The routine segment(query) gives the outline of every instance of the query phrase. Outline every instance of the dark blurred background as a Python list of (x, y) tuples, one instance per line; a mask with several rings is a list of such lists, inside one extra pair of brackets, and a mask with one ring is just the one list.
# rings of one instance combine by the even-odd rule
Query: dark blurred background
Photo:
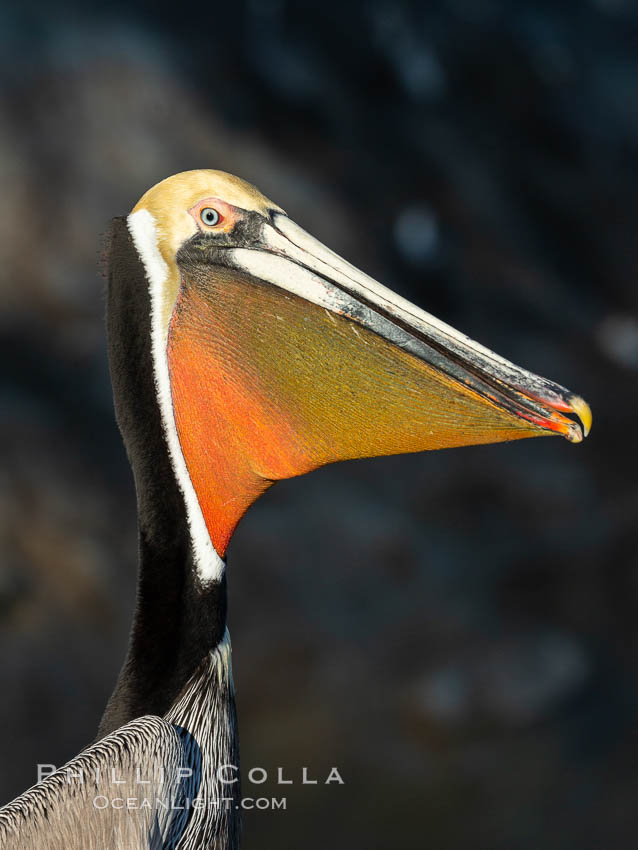
[[(638, 10), (629, 0), (577, 2), (286, 2), (278, 0), (170, 6), (136, 0), (87, 11), (81, 3), (26, 2), (0, 8), (0, 239), (1, 321), (0, 802), (34, 783), (37, 762), (61, 763), (91, 740), (124, 654), (134, 598), (136, 559), (135, 508), (131, 476), (114, 422), (105, 354), (99, 236), (112, 216), (127, 213), (146, 188), (173, 172), (196, 167), (222, 168), (254, 182), (307, 229), (383, 282), (516, 362), (582, 393), (594, 407), (594, 433), (581, 447), (554, 439), (352, 463), (274, 487), (243, 521), (230, 550), (230, 615), (244, 767), (266, 767), (270, 781), (243, 789), (254, 796), (288, 796), (288, 811), (252, 813), (246, 817), (245, 848), (416, 848), (496, 850), (630, 849), (638, 846), (638, 655), (636, 649), (638, 491), (635, 482), (638, 350)], [(321, 781), (336, 764), (346, 785), (301, 786), (301, 767)], [(278, 765), (296, 784), (276, 786)]]

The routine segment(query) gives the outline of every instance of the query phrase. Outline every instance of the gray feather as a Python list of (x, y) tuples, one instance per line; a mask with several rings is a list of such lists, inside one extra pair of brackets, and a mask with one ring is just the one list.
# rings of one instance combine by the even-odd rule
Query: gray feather
[[(0, 848), (9, 850), (112, 850), (159, 850), (175, 845), (184, 827), (186, 811), (177, 807), (185, 791), (176, 770), (184, 764), (184, 746), (178, 730), (160, 718), (150, 715), (136, 719), (89, 747), (65, 765), (0, 810)], [(114, 808), (112, 802), (123, 800), (126, 807)]]
[[(239, 844), (239, 781), (227, 785), (220, 778), (219, 767), (239, 765), (229, 637), (227, 630), (223, 640), (204, 660), (164, 719), (149, 715), (131, 721), (94, 744), (0, 810), (0, 850), (195, 850), (235, 850)], [(220, 774), (233, 779), (236, 770)], [(202, 806), (191, 805), (197, 799)]]

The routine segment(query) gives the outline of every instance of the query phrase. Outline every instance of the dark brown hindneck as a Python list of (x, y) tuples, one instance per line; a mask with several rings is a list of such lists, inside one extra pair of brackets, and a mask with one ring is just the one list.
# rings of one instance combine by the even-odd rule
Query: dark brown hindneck
[(127, 657), (100, 726), (100, 736), (143, 714), (165, 714), (207, 654), (223, 638), (226, 620), (226, 578), (202, 588), (194, 570), (191, 539), (183, 497), (177, 484), (170, 460), (156, 395), (151, 346), (151, 305), (144, 269), (130, 236), (125, 217), (113, 220), (108, 247), (108, 283), (107, 328), (109, 361), (116, 415), (134, 475), (137, 496), (139, 540), (139, 574), (136, 609)]

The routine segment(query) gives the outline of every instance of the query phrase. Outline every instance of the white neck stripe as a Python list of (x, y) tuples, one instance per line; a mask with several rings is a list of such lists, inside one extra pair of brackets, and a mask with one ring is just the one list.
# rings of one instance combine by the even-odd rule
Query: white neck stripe
[(143, 263), (148, 281), (151, 304), (151, 332), (154, 375), (162, 421), (171, 461), (176, 479), (184, 498), (198, 576), (202, 584), (220, 580), (225, 570), (225, 564), (214, 548), (193, 486), (184, 459), (175, 422), (167, 357), (168, 326), (164, 326), (162, 318), (166, 284), (169, 273), (169, 269), (159, 250), (157, 239), (156, 220), (147, 210), (142, 209), (129, 215), (127, 220), (128, 228), (137, 251)]

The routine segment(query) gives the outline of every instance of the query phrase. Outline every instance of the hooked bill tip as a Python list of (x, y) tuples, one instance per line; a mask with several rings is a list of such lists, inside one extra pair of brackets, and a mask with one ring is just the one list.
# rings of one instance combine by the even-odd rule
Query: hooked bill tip
[(579, 442), (590, 433), (592, 422), (592, 415), (591, 408), (583, 398), (579, 396), (569, 396), (569, 405), (572, 412), (578, 416), (582, 425), (582, 436), (577, 440), (571, 440), (574, 442)]
[(589, 434), (592, 423), (592, 414), (591, 409), (587, 403), (582, 397), (570, 394), (565, 393), (550, 399), (537, 397), (541, 402), (551, 408), (556, 413), (537, 422), (542, 427), (560, 434), (572, 443), (580, 443)]

